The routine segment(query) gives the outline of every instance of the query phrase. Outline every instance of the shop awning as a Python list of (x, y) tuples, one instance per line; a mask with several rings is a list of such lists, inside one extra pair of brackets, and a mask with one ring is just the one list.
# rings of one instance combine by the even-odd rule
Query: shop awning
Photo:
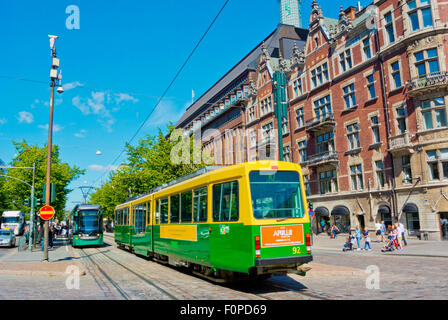
[(344, 206), (338, 206), (334, 208), (331, 213), (332, 216), (336, 215), (343, 216), (350, 215), (350, 212), (348, 208)]
[(322, 216), (329, 217), (330, 215), (328, 209), (324, 207), (319, 207), (315, 209), (315, 212), (316, 216)]
[(418, 208), (415, 204), (411, 203), (407, 203), (403, 208), (403, 210), (402, 211), (406, 213), (417, 213), (419, 212)]
[(390, 207), (389, 207), (385, 205), (381, 205), (378, 209), (378, 213), (381, 214), (391, 214), (391, 212)]

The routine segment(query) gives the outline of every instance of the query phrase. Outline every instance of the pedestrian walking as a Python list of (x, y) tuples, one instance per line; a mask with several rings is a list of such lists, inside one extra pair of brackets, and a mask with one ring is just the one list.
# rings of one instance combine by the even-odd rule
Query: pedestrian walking
[(369, 232), (367, 226), (364, 230), (363, 236), (364, 234), (364, 239), (365, 243), (364, 244), (364, 249), (362, 250), (367, 250), (367, 246), (369, 248), (368, 251), (369, 251), (373, 250), (371, 249), (371, 245), (370, 244), (371, 240), (369, 236)]
[(384, 221), (381, 221), (381, 241), (386, 242), (386, 227)]
[(376, 237), (379, 243), (380, 241), (381, 243), (381, 224), (378, 220), (376, 224), (375, 225), (376, 231), (375, 235), (376, 233)]
[(51, 226), (49, 230), (49, 248), (52, 249), (53, 247), (53, 237), (55, 237), (55, 230), (53, 226)]
[(325, 231), (325, 221), (323, 220), (321, 220), (320, 225), (321, 225), (322, 233), (326, 232)]
[(333, 239), (336, 239), (337, 233), (338, 231), (339, 233), (339, 230), (337, 226), (335, 225), (337, 224), (334, 224), (331, 229)]
[(359, 225), (357, 225), (355, 231), (355, 235), (357, 243), (357, 251), (361, 250), (361, 231), (359, 227)]
[(407, 242), (405, 236), (405, 229), (404, 225), (400, 222), (398, 224), (398, 228), (399, 232), (401, 235), (402, 244), (405, 246), (407, 246)]

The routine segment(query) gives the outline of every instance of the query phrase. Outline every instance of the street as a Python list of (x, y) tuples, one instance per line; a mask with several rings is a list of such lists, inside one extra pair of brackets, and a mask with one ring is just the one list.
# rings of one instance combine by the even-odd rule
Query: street
[[(373, 252), (353, 252), (347, 253), (318, 249), (314, 250), (314, 260), (310, 265), (313, 269), (304, 277), (292, 274), (287, 276), (275, 276), (268, 280), (257, 282), (242, 282), (231, 284), (216, 284), (194, 275), (183, 269), (166, 266), (117, 248), (111, 235), (105, 237), (106, 244), (98, 248), (93, 247), (78, 249), (62, 246), (56, 250), (69, 251), (73, 257), (72, 262), (67, 261), (60, 273), (51, 277), (38, 274), (34, 276), (7, 274), (0, 273), (0, 299), (39, 299), (43, 292), (51, 291), (53, 299), (144, 300), (315, 300), (328, 299), (332, 300), (363, 299), (446, 299), (448, 295), (446, 289), (448, 282), (444, 276), (446, 269), (446, 258), (432, 257), (389, 256)], [(79, 289), (70, 286), (69, 275), (64, 274), (65, 266), (78, 265), (83, 267), (86, 274), (80, 277)], [(377, 266), (380, 272), (379, 289), (367, 289), (366, 282), (368, 275), (365, 271), (368, 266)], [(0, 254), (4, 257), (16, 249), (1, 249)], [(60, 262), (69, 258), (59, 258)]]

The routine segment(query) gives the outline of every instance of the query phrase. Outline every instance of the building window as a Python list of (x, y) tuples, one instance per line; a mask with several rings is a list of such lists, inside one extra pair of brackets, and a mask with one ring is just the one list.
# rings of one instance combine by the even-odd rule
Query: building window
[(347, 50), (340, 54), (340, 63), (342, 71), (343, 72), (344, 72), (349, 69), (352, 68), (351, 52), (350, 49), (347, 49)]
[(385, 29), (387, 34), (387, 38), (389, 43), (393, 43), (395, 41), (394, 30), (392, 13), (391, 12), (387, 12), (384, 17), (385, 21)]
[(314, 102), (314, 109), (316, 116), (317, 120), (325, 119), (332, 114), (331, 100), (330, 95), (327, 96), (318, 100)]
[(372, 99), (376, 98), (375, 85), (374, 79), (374, 75), (372, 74), (368, 76), (367, 77), (367, 87), (369, 94), (369, 98)]
[(349, 143), (349, 150), (353, 150), (359, 148), (360, 148), (359, 133), (359, 131), (358, 124), (356, 123), (348, 126), (347, 127), (347, 135)]
[(376, 168), (376, 173), (378, 186), (382, 188), (385, 186), (385, 178), (384, 165), (383, 161), (377, 161), (375, 162)]
[(410, 160), (410, 155), (404, 155), (406, 156), (402, 156), (402, 168), (404, 180), (403, 182), (406, 183), (411, 183), (412, 181), (412, 174)]
[(256, 130), (252, 129), (249, 134), (250, 136), (250, 147), (255, 147), (257, 143), (257, 134)]
[(332, 152), (335, 150), (334, 145), (334, 131), (317, 136), (317, 148), (318, 154), (323, 154), (327, 153)]
[(411, 25), (412, 30), (415, 31), (419, 30), (423, 28), (429, 27), (433, 25), (433, 21), (432, 17), (430, 0), (412, 0), (407, 2), (409, 11), (408, 14)]
[(421, 110), (423, 122), (425, 130), (436, 128), (447, 127), (446, 110), (445, 101), (444, 97), (438, 97), (428, 100), (422, 101), (421, 106)]
[(283, 161), (288, 162), (292, 161), (291, 160), (290, 155), (290, 146), (287, 146), (283, 147)]
[(362, 165), (356, 165), (350, 167), (351, 172), (352, 190), (356, 191), (357, 190), (363, 190), (364, 187), (363, 182), (362, 169)]
[(293, 84), (295, 96), (297, 97), (303, 94), (302, 79), (298, 79), (294, 81)]
[(273, 123), (271, 122), (267, 124), (263, 126), (262, 125), (263, 134), (263, 138), (265, 141), (269, 140), (273, 138)]
[(307, 145), (306, 140), (302, 140), (304, 141), (299, 141), (298, 143), (299, 159), (299, 163), (303, 163), (307, 161)]
[(248, 113), (248, 121), (251, 122), (254, 120), (255, 120), (255, 106), (253, 106), (249, 108)]
[(272, 97), (269, 97), (261, 101), (261, 116), (263, 116), (270, 112), (272, 112)]
[(320, 188), (320, 193), (322, 194), (338, 192), (337, 177), (336, 170), (332, 170), (330, 171), (320, 172), (319, 176)]
[(438, 75), (440, 70), (439, 67), (438, 57), (436, 48), (424, 50), (414, 54), (416, 63), (415, 64), (416, 69), (419, 77), (424, 77), (430, 75)]
[(281, 119), (282, 125), (282, 135), (288, 134), (289, 130), (288, 121), (288, 117), (282, 117), (282, 121)]
[(304, 184), (305, 188), (306, 196), (310, 196), (311, 192), (310, 192), (309, 175), (303, 175)]
[(324, 64), (316, 68), (311, 71), (311, 76), (314, 87), (316, 87), (328, 81), (329, 80), (328, 71), (328, 65), (329, 64), (325, 63)]
[(373, 142), (374, 144), (379, 143), (381, 142), (380, 137), (379, 125), (378, 116), (373, 116), (372, 118), (371, 116), (371, 121), (372, 125), (371, 126), (373, 137)]
[(448, 149), (443, 149), (439, 150), (427, 151), (427, 159), (429, 175), (430, 180), (440, 180), (442, 175), (442, 179), (448, 179)]
[(304, 115), (304, 108), (300, 108), (296, 110), (296, 116), (297, 120), (298, 128), (301, 128), (305, 126)]
[(363, 50), (365, 59), (370, 59), (372, 55), (371, 55), (370, 38), (368, 37), (362, 41), (363, 43)]
[(400, 130), (400, 134), (404, 134), (405, 133), (407, 129), (406, 122), (406, 112), (405, 107), (400, 107), (396, 109), (397, 117), (396, 116), (399, 132)]
[(347, 109), (349, 109), (356, 106), (356, 100), (355, 96), (354, 83), (343, 88), (344, 93), (345, 107)]
[(393, 81), (393, 89), (401, 88), (402, 84), (400, 70), (400, 66), (398, 61), (391, 64), (391, 74)]

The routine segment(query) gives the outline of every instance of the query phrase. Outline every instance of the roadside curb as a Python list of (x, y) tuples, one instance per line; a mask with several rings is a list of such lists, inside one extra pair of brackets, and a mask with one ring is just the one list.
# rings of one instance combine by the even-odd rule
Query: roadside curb
[[(389, 256), (405, 256), (420, 257), (441, 258), (448, 258), (448, 256), (446, 255), (437, 255), (423, 254), (403, 253), (386, 253), (380, 252), (372, 251), (370, 252), (376, 255), (385, 256), (391, 255)], [(325, 247), (316, 247), (312, 248), (312, 250), (320, 251), (318, 250), (327, 251), (342, 252), (342, 249), (331, 248)], [(362, 250), (360, 251), (356, 251), (356, 250), (353, 252), (363, 252)]]

